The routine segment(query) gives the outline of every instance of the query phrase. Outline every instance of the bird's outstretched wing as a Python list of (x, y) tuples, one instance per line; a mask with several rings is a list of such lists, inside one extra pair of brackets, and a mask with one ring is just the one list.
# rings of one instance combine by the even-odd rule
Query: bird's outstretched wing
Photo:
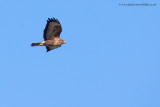
[(60, 37), (60, 33), (62, 32), (62, 28), (60, 23), (57, 19), (53, 18), (48, 18), (46, 26), (44, 30), (44, 35), (43, 33), (44, 40), (51, 40), (55, 38), (56, 37)]

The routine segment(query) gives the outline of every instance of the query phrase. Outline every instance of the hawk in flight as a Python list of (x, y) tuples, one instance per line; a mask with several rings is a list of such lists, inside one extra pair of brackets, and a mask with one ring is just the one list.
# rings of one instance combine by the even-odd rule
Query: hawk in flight
[(57, 19), (53, 18), (48, 18), (46, 26), (44, 30), (44, 34), (43, 35), (44, 41), (42, 42), (36, 43), (32, 43), (31, 46), (45, 46), (47, 50), (47, 52), (51, 50), (59, 47), (63, 44), (67, 42), (66, 41), (60, 38), (60, 33), (62, 32), (62, 28), (60, 23)]

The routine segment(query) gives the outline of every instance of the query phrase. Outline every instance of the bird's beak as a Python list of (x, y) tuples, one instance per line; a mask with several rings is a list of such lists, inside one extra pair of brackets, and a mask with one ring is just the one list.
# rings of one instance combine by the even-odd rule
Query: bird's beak
[(66, 43), (66, 41), (63, 42)]

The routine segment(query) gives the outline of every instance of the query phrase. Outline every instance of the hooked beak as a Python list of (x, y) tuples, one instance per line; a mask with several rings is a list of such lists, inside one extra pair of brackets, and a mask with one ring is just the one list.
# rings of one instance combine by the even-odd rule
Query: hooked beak
[(62, 42), (65, 43), (66, 43), (66, 41)]

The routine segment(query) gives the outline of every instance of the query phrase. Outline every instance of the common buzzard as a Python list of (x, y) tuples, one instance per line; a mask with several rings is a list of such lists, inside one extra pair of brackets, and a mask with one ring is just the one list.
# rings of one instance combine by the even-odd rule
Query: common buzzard
[(60, 23), (57, 19), (53, 18), (48, 18), (46, 26), (44, 30), (44, 34), (43, 35), (44, 41), (42, 42), (36, 43), (32, 43), (31, 46), (45, 46), (47, 50), (47, 52), (51, 50), (59, 47), (63, 44), (67, 42), (66, 41), (60, 38), (60, 33), (62, 32), (62, 28)]

